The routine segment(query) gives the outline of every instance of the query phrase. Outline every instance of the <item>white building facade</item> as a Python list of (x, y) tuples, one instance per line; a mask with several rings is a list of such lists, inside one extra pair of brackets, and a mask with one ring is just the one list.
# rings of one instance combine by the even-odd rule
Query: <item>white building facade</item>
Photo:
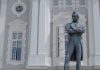
[[(64, 31), (64, 27), (67, 23), (71, 22), (71, 13), (76, 10), (80, 13), (80, 17), (79, 21), (83, 24), (85, 25), (86, 32), (84, 33), (83, 38), (83, 60), (81, 61), (83, 70), (92, 69), (100, 69), (100, 44), (100, 37), (99, 39), (100, 31), (99, 33), (100, 25), (100, 0), (0, 0), (0, 69), (3, 70), (49, 70), (63, 70), (64, 63), (64, 59), (65, 43), (66, 45), (65, 41), (67, 41), (67, 35)], [(71, 69), (75, 68), (75, 61), (71, 61), (70, 64)]]

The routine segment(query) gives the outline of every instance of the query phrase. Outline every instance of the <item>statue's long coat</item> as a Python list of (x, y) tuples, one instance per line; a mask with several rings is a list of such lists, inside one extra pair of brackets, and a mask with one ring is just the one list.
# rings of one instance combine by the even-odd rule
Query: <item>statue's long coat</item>
[[(69, 26), (73, 23), (69, 23), (65, 26), (65, 30), (68, 34), (68, 41), (65, 42), (65, 50), (67, 50), (67, 46), (71, 36), (70, 35), (70, 31), (67, 30), (71, 27)], [(79, 23), (78, 24), (78, 29), (81, 34), (84, 33), (85, 30), (83, 25)], [(82, 52), (81, 56), (81, 60), (83, 60), (83, 48), (82, 41), (82, 37), (80, 37), (80, 41), (81, 47), (80, 45), (81, 49), (81, 54)], [(70, 60), (73, 61), (77, 60), (76, 59), (76, 52), (74, 48), (74, 50)], [(74, 34), (74, 31), (73, 32)]]

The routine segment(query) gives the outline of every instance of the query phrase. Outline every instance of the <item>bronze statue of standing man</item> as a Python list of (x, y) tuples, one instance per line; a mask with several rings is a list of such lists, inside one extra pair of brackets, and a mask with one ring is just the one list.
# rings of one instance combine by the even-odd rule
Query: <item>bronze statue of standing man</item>
[(64, 70), (69, 70), (69, 62), (72, 54), (75, 49), (76, 53), (76, 62), (77, 60), (76, 66), (76, 70), (80, 70), (81, 68), (81, 57), (83, 52), (81, 51), (83, 50), (82, 47), (82, 41), (81, 43), (82, 36), (81, 38), (82, 35), (85, 31), (84, 27), (81, 23), (80, 24), (78, 20), (79, 18), (79, 14), (77, 12), (73, 12), (72, 15), (72, 22), (67, 24), (65, 27), (65, 29), (68, 34), (68, 42), (66, 46), (65, 44), (65, 59)]

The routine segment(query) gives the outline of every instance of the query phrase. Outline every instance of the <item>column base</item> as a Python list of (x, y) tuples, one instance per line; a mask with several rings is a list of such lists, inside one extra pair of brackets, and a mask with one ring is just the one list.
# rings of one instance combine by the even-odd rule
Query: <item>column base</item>
[(30, 55), (28, 59), (27, 66), (26, 68), (30, 69), (34, 68), (32, 69), (36, 68), (34, 69), (41, 68), (39, 69), (43, 68), (44, 69), (48, 67), (49, 66), (51, 66), (51, 61), (50, 57), (47, 57), (43, 54), (39, 55), (41, 54), (37, 55)]

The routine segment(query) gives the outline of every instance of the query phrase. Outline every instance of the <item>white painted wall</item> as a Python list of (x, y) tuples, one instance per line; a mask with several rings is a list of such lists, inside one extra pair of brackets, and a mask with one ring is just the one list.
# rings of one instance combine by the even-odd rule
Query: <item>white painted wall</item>
[(3, 51), (4, 43), (4, 39), (5, 27), (5, 23), (6, 19), (5, 21), (6, 17), (6, 10), (7, 4), (7, 0), (1, 0), (1, 5), (0, 3), (1, 7), (1, 8), (0, 12), (1, 10), (0, 15), (0, 68), (2, 68), (3, 58)]
[[(13, 6), (16, 2), (18, 2), (18, 0), (3, 0), (4, 3), (2, 3), (3, 4), (3, 7), (5, 7), (5, 5), (7, 5), (7, 7), (6, 8), (2, 8), (2, 13), (4, 13), (4, 15), (7, 15), (5, 17), (6, 18), (5, 20), (3, 19), (3, 20), (5, 23), (2, 23), (2, 24), (5, 24), (5, 28), (4, 28), (5, 29), (4, 32), (5, 32), (5, 34), (2, 33), (5, 37), (4, 37), (4, 45), (3, 46), (4, 48), (3, 48), (3, 60), (2, 61), (3, 62), (3, 65), (2, 64), (4, 70), (11, 70), (11, 69), (17, 70), (18, 68), (19, 70), (25, 70), (26, 67), (25, 66), (26, 66), (27, 52), (28, 49), (26, 49), (28, 47), (29, 31), (28, 30), (29, 30), (29, 24), (31, 23), (29, 22), (30, 19), (29, 16), (30, 16), (30, 0), (23, 0), (24, 3), (25, 3), (26, 6), (26, 10), (25, 13), (23, 13), (23, 15), (20, 16), (20, 17), (18, 17), (15, 15), (13, 14), (12, 9)], [(7, 51), (8, 51), (8, 36), (10, 35), (8, 33), (9, 32), (9, 26), (8, 26), (8, 23), (12, 22), (13, 21), (19, 19), (23, 21), (28, 23), (28, 25), (26, 26), (26, 32), (27, 34), (26, 35), (25, 45), (26, 45), (25, 52), (26, 54), (25, 54), (25, 58), (24, 57), (25, 61), (24, 64), (19, 64), (19, 65), (11, 65), (11, 64), (7, 64), (7, 55), (9, 55), (7, 54), (8, 52)], [(6, 4), (6, 2), (4, 2), (4, 1), (7, 1), (7, 4)], [(1, 44), (0, 44), (0, 48), (1, 48)], [(4, 12), (7, 12), (6, 14)], [(2, 16), (2, 18), (5, 18)], [(6, 9), (6, 11), (4, 9)], [(1, 25), (0, 27), (2, 27)], [(17, 28), (17, 29), (19, 29)], [(2, 37), (0, 36), (0, 37)], [(2, 14), (3, 15), (3, 14)], [(1, 39), (1, 38), (0, 38)], [(0, 49), (1, 50), (1, 49)], [(6, 51), (6, 52), (5, 52)], [(1, 54), (1, 53), (0, 53)], [(0, 62), (1, 62), (1, 61)]]

